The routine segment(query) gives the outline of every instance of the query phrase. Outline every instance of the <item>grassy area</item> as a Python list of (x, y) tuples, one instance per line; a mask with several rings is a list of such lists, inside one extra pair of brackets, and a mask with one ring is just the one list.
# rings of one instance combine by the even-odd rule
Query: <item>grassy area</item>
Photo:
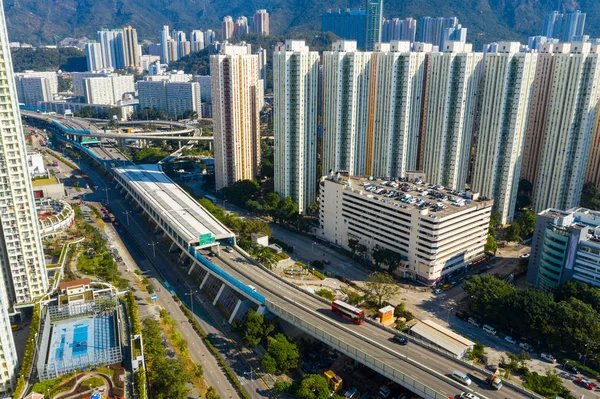
[(55, 177), (50, 177), (52, 178), (47, 178), (39, 179), (32, 181), (32, 186), (36, 187), (50, 184), (54, 184), (58, 183), (58, 179)]
[(99, 377), (92, 377), (85, 380), (81, 383), (81, 385), (87, 388), (95, 388), (100, 387), (105, 385), (105, 381), (103, 378)]

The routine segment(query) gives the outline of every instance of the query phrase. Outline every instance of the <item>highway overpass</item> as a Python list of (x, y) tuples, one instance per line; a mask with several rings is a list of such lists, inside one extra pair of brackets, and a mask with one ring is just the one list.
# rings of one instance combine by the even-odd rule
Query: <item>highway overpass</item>
[[(155, 231), (163, 231), (163, 238), (171, 242), (171, 251), (179, 251), (180, 259), (189, 265), (188, 273), (207, 294), (228, 313), (230, 322), (241, 318), (247, 309), (253, 308), (261, 312), (266, 310), (297, 327), (316, 339), (321, 341), (427, 399), (442, 399), (453, 398), (462, 391), (471, 392), (483, 399), (542, 398), (507, 381), (499, 392), (491, 389), (484, 383), (486, 372), (416, 340), (411, 336), (409, 345), (399, 346), (391, 341), (396, 333), (371, 321), (359, 326), (333, 315), (328, 302), (299, 288), (261, 266), (236, 245), (232, 253), (220, 252), (220, 245), (234, 245), (234, 238), (227, 234), (221, 239), (215, 233), (213, 242), (197, 243), (183, 238), (193, 230), (181, 224), (185, 217), (174, 217), (173, 212), (187, 212), (191, 218), (200, 213), (205, 218), (212, 218), (205, 210), (175, 183), (163, 174), (158, 165), (140, 166), (127, 166), (122, 159), (103, 160), (80, 144), (74, 144), (109, 169), (114, 164), (123, 164), (113, 174), (117, 185), (138, 210), (143, 211), (155, 225)], [(473, 378), (473, 384), (467, 388), (450, 377), (454, 370), (468, 372)], [(141, 168), (149, 175), (140, 179), (151, 183), (139, 185), (140, 176), (128, 178), (122, 176)], [(175, 207), (153, 199), (174, 196), (179, 198)], [(209, 262), (207, 247), (217, 254)], [(104, 156), (118, 156), (109, 151)], [(159, 188), (157, 182), (162, 182)]]

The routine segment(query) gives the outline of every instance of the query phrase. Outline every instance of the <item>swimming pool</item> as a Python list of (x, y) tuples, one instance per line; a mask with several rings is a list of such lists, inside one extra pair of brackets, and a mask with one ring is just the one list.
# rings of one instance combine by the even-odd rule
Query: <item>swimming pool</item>
[(79, 325), (74, 325), (73, 336), (73, 340), (70, 346), (72, 349), (72, 356), (78, 356), (83, 355), (87, 353), (88, 345), (87, 346), (88, 336), (88, 325), (77, 324)]

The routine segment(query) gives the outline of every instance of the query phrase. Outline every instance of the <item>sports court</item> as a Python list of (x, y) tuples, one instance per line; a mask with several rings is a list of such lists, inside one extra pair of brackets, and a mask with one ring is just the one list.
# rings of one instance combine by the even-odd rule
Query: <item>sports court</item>
[(59, 321), (54, 324), (52, 334), (50, 348), (48, 355), (48, 363), (56, 365), (60, 370), (63, 366), (74, 367), (85, 367), (96, 357), (95, 353), (117, 346), (115, 338), (115, 334), (114, 317), (108, 316), (102, 316), (100, 317), (88, 317), (79, 319)]

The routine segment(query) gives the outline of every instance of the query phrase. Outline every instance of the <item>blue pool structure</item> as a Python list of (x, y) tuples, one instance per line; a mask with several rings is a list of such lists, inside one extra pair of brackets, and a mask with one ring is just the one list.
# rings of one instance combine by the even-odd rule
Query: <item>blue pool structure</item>
[(50, 342), (50, 347), (47, 363), (54, 364), (57, 369), (74, 367), (83, 368), (89, 364), (94, 362), (99, 354), (107, 349), (113, 348), (118, 346), (117, 339), (115, 335), (115, 320), (113, 316), (98, 316), (75, 319), (70, 320), (58, 321), (54, 324)]

